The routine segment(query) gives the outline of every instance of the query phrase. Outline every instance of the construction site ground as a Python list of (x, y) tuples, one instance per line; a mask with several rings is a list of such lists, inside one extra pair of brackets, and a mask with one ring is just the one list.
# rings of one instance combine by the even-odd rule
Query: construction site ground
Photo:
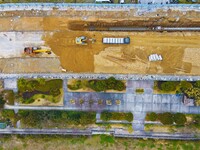
[[(26, 11), (8, 12), (0, 13), (0, 32), (0, 53), (1, 61), (0, 66), (1, 72), (13, 72), (17, 73), (22, 72), (61, 72), (61, 66), (68, 71), (77, 72), (113, 73), (164, 74), (185, 74), (200, 75), (200, 65), (199, 61), (200, 55), (200, 32), (135, 32), (89, 31), (89, 27), (95, 27), (99, 29), (116, 26), (134, 26), (138, 27), (163, 25), (168, 26), (198, 26), (200, 22), (200, 13), (192, 11), (184, 12), (174, 11), (170, 10), (166, 12), (159, 10), (152, 12), (136, 15), (136, 10), (123, 11), (119, 11), (81, 10), (72, 10), (60, 11), (56, 10), (50, 11), (38, 11), (38, 13), (31, 11)], [(24, 56), (23, 52), (23, 48), (27, 46), (39, 46), (44, 45), (51, 48), (54, 53), (50, 56), (46, 54), (38, 55), (34, 57)], [(125, 37), (129, 36), (131, 40), (130, 44), (124, 45), (120, 45), (102, 44), (102, 37)], [(75, 38), (80, 36), (85, 36), (90, 39), (95, 39), (95, 42), (88, 41), (88, 45), (76, 45)], [(159, 54), (163, 56), (163, 61), (153, 62), (148, 61), (149, 54)]]

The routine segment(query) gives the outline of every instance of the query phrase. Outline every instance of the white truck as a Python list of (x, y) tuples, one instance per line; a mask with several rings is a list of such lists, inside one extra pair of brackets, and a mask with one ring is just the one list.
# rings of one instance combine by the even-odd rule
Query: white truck
[(118, 38), (106, 37), (102, 39), (103, 44), (130, 44), (130, 38), (128, 37), (122, 38)]

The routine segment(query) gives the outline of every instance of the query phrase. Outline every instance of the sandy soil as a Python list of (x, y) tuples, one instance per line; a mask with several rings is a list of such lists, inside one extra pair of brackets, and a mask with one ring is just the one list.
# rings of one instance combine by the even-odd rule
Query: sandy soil
[[(41, 41), (44, 41), (46, 45), (50, 47), (56, 55), (60, 57), (62, 67), (69, 71), (75, 72), (116, 73), (140, 73), (144, 74), (148, 73), (191, 74), (199, 74), (200, 66), (198, 62), (198, 57), (197, 52), (200, 47), (200, 33), (196, 32), (176, 32), (172, 33), (146, 32), (110, 32), (88, 31), (89, 27), (94, 26), (97, 28), (105, 28), (113, 26), (155, 26), (159, 25), (170, 26), (199, 26), (200, 20), (200, 13), (195, 11), (181, 12), (173, 10), (164, 11), (160, 10), (153, 12), (146, 13), (144, 12), (141, 14), (140, 10), (111, 11), (83, 10), (77, 10), (72, 9), (64, 11), (40, 11), (40, 15), (35, 16), (36, 11), (12, 12), (4, 12), (5, 17), (0, 17), (1, 24), (0, 31), (23, 31), (31, 32), (46, 31), (42, 36)], [(124, 37), (128, 35), (131, 39), (131, 43), (128, 45), (106, 45), (102, 44), (102, 37)], [(75, 44), (75, 38), (82, 35), (87, 36), (88, 39), (96, 39), (95, 44), (88, 40), (88, 45), (79, 45)], [(147, 58), (152, 53), (162, 54), (163, 61), (159, 62), (149, 62)], [(193, 55), (197, 55), (195, 59), (193, 59)], [(14, 53), (19, 53), (18, 51)]]
[[(199, 68), (198, 59), (198, 53), (197, 51), (200, 47), (200, 43), (198, 42), (200, 39), (200, 33), (187, 33), (189, 32), (181, 33), (157, 33), (147, 32), (145, 33), (127, 33), (131, 39), (130, 45), (124, 46), (119, 46), (115, 49), (114, 47), (110, 48), (110, 47), (101, 52), (97, 55), (95, 55), (95, 72), (108, 72), (108, 71), (116, 73), (139, 73), (137, 72), (144, 73), (174, 73), (178, 74), (189, 73), (194, 74), (198, 73)], [(147, 57), (151, 54), (161, 54), (163, 58), (163, 61), (157, 62), (149, 62)], [(185, 56), (190, 57), (190, 59), (182, 58)], [(191, 57), (196, 54), (195, 59)], [(190, 52), (190, 55), (186, 54)]]
[(50, 72), (57, 73), (61, 72), (62, 67), (61, 69), (59, 58), (33, 58), (30, 57), (26, 58), (12, 58), (0, 59), (0, 72), (3, 73), (45, 73)]

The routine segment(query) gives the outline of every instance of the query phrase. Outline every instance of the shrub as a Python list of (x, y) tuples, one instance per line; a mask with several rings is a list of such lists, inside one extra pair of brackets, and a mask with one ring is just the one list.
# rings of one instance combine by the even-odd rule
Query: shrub
[(180, 84), (180, 88), (183, 92), (184, 91), (193, 87), (191, 83), (186, 81), (181, 81)]
[(101, 113), (101, 118), (103, 121), (107, 121), (111, 119), (112, 115), (110, 112), (106, 111), (105, 111)]
[(72, 85), (67, 85), (69, 89), (73, 90), (77, 90), (82, 88), (81, 84), (81, 80), (76, 80), (78, 81), (74, 81), (76, 82)]
[(176, 86), (175, 82), (172, 81), (168, 81), (161, 84), (161, 90), (168, 92), (170, 91), (174, 91), (176, 88)]
[(2, 95), (0, 95), (0, 108), (3, 108), (6, 101), (4, 101)]
[(85, 125), (95, 123), (96, 119), (96, 114), (93, 112), (88, 112), (86, 113), (82, 113), (81, 117), (80, 118), (80, 124)]
[(50, 91), (50, 95), (54, 96), (53, 97), (57, 96), (61, 94), (60, 89), (51, 89)]
[(2, 111), (2, 115), (4, 119), (11, 119), (15, 117), (15, 115), (14, 110), (9, 110), (5, 109)]
[(127, 113), (119, 112), (111, 112), (105, 111), (101, 113), (101, 118), (103, 121), (116, 120), (126, 120), (130, 122), (133, 121), (133, 114), (131, 112)]
[(83, 101), (85, 100), (81, 99), (79, 101), (81, 105), (85, 102)]
[(107, 79), (106, 82), (107, 85), (107, 89), (114, 89), (115, 88), (116, 80), (114, 77), (111, 77)]
[(10, 105), (14, 105), (15, 95), (13, 91), (14, 90), (4, 90), (3, 93), (4, 100)]
[(200, 88), (200, 80), (199, 80), (195, 82), (194, 85), (195, 87)]
[(198, 114), (194, 115), (193, 116), (193, 121), (194, 125), (199, 126), (200, 124), (200, 115)]
[(165, 125), (169, 125), (173, 124), (173, 115), (171, 113), (167, 112), (166, 113), (158, 114), (158, 117), (161, 123)]
[(174, 122), (178, 125), (184, 125), (185, 124), (187, 120), (185, 115), (181, 113), (177, 113), (175, 114), (174, 115)]
[(144, 89), (136, 89), (136, 93), (144, 93)]
[(20, 92), (24, 92), (26, 90), (25, 87), (26, 89), (27, 80), (26, 80), (22, 78), (20, 78), (19, 80), (18, 78), (17, 85), (18, 89)]
[(98, 80), (100, 81), (96, 81), (96, 83), (93, 89), (98, 92), (103, 91), (105, 91), (107, 89), (105, 80)]
[(112, 89), (116, 90), (121, 91), (125, 89), (125, 86), (123, 82), (121, 81), (117, 81), (115, 87)]
[(158, 115), (154, 112), (150, 112), (152, 113), (148, 113), (146, 117), (146, 120), (149, 121), (156, 121), (158, 119)]
[(130, 111), (129, 113), (126, 113), (125, 120), (128, 120), (126, 121), (132, 122), (133, 120), (133, 115)]
[(36, 88), (36, 90), (42, 92), (47, 92), (53, 89), (61, 89), (63, 84), (63, 80), (59, 79), (51, 79), (53, 80), (45, 81), (47, 82), (43, 85), (41, 85), (39, 84)]

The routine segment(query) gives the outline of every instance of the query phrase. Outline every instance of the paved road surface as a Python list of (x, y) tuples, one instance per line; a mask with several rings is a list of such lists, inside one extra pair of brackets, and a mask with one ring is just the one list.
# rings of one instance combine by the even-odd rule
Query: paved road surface
[(200, 80), (200, 76), (174, 75), (162, 75), (150, 74), (146, 75), (132, 74), (106, 74), (84, 73), (83, 74), (73, 73), (35, 73), (36, 74), (30, 73), (32, 74), (0, 74), (0, 79), (17, 78), (51, 78), (70, 79), (79, 79), (83, 78), (90, 79), (106, 79), (112, 76), (113, 77), (120, 80), (137, 80), (152, 81), (156, 80), (169, 81), (179, 81), (183, 80), (190, 81), (195, 81)]

